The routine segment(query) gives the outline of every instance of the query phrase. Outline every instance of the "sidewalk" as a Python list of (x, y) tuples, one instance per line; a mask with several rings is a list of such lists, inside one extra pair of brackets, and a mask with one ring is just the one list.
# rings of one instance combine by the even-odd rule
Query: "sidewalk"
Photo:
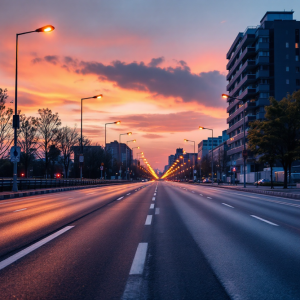
[(107, 184), (103, 184), (87, 185), (83, 185), (66, 187), (54, 188), (34, 189), (16, 192), (10, 192), (8, 191), (0, 192), (0, 200), (8, 199), (17, 198), (34, 195), (53, 193), (72, 190), (83, 189), (91, 188), (103, 186), (114, 185), (119, 184), (117, 183), (109, 183)]
[[(253, 185), (249, 184), (246, 185), (246, 188), (243, 187), (243, 185), (234, 185), (218, 184), (220, 185), (214, 184), (210, 184), (207, 186), (212, 186), (220, 188), (232, 189), (234, 190), (248, 192), (262, 194), (270, 195), (274, 196), (290, 198), (295, 199), (300, 199), (300, 188), (293, 187), (291, 188), (285, 189), (281, 186), (274, 187), (272, 190), (270, 186), (259, 186), (257, 187)], [(201, 186), (208, 185), (206, 184), (201, 184)]]

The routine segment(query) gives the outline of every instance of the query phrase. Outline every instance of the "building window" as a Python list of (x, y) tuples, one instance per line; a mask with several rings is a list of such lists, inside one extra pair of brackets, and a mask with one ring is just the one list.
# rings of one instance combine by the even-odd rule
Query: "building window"
[(269, 52), (267, 51), (260, 51), (259, 54), (259, 56), (269, 56)]
[(299, 57), (300, 56), (296, 55), (296, 61), (299, 61)]
[(295, 43), (295, 48), (299, 49), (297, 48), (299, 48), (299, 43)]
[(289, 84), (289, 79), (286, 79), (286, 84)]
[(289, 67), (287, 65), (286, 70), (286, 72), (289, 72)]
[(296, 79), (296, 85), (299, 86), (300, 84), (300, 79)]
[(287, 53), (286, 55), (286, 59), (289, 59), (289, 55)]
[(290, 43), (286, 42), (286, 48), (289, 48), (289, 44)]
[(260, 98), (269, 98), (269, 93), (260, 93)]

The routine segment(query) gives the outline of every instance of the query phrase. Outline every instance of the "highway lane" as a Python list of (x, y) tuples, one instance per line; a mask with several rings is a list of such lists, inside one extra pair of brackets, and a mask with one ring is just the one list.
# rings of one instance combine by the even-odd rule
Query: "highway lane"
[[(245, 193), (239, 192), (240, 196), (231, 191), (227, 191), (198, 186), (192, 186), (184, 184), (163, 183), (165, 198), (169, 198), (180, 217), (184, 225), (195, 241), (221, 284), (232, 299), (300, 299), (299, 277), (300, 273), (300, 246), (299, 223), (300, 211), (298, 206), (291, 206), (283, 203), (297, 204), (297, 201), (264, 196), (263, 199), (246, 197)], [(272, 201), (284, 202), (281, 204)]]
[(127, 194), (131, 192), (133, 193), (140, 188), (148, 183), (135, 183), (129, 184), (99, 187), (95, 188), (69, 191), (38, 196), (31, 196), (18, 199), (4, 200), (0, 201), (0, 256), (3, 256), (40, 238), (96, 209), (123, 196), (127, 197)]
[[(0, 299), (54, 299), (227, 299), (300, 299), (300, 259), (299, 202), (295, 200), (233, 191), (209, 187), (166, 182), (157, 182), (152, 184), (139, 184), (146, 187), (136, 191), (121, 190), (104, 193), (85, 190), (80, 200), (90, 202), (94, 196), (98, 204), (108, 202), (99, 209), (60, 228), (39, 239), (30, 246), (31, 253), (26, 246), (22, 248), (27, 254), (14, 262), (14, 257), (21, 254), (20, 249), (0, 258)], [(111, 202), (110, 194), (116, 201)]]
[[(68, 224), (67, 230), (59, 236), (14, 262), (8, 265), (0, 271), (0, 299), (7, 299), (120, 299), (123, 292), (137, 247), (143, 235), (145, 224), (150, 208), (152, 196), (155, 188), (153, 184), (139, 184), (134, 187), (147, 186), (131, 193), (118, 201), (114, 201), (86, 216)], [(97, 198), (97, 193), (92, 196)]]

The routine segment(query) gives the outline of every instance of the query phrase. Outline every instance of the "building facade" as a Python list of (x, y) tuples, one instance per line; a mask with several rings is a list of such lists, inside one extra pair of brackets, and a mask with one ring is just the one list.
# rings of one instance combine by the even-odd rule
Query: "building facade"
[(132, 156), (132, 149), (127, 146), (128, 145), (124, 143), (120, 143), (119, 145), (119, 142), (115, 140), (114, 142), (108, 143), (106, 145), (106, 151), (112, 154), (113, 159), (114, 159), (117, 161), (121, 161), (123, 165), (128, 167), (131, 165), (133, 157)]
[[(228, 63), (227, 68), (228, 72), (227, 77), (228, 82), (227, 89), (229, 93), (227, 112), (229, 115), (227, 122), (229, 127), (227, 133), (229, 136), (228, 145), (230, 148), (227, 153), (230, 161), (229, 164), (236, 166), (237, 175), (242, 175), (244, 172), (243, 168), (244, 160), (242, 153), (244, 146), (244, 135), (247, 137), (247, 131), (251, 121), (263, 119), (265, 114), (264, 106), (269, 105), (269, 97), (272, 96), (279, 101), (288, 94), (286, 93), (292, 93), (300, 88), (299, 34), (300, 26), (300, 22), (293, 19), (293, 12), (278, 12), (267, 12), (260, 21), (260, 25), (253, 27), (248, 27), (244, 33), (239, 33), (230, 48), (227, 54)], [(246, 171), (247, 177), (252, 178), (250, 174), (254, 169), (254, 160), (248, 156), (246, 163)], [(243, 183), (243, 176), (239, 176), (239, 180)], [(245, 140), (247, 149), (247, 138)]]

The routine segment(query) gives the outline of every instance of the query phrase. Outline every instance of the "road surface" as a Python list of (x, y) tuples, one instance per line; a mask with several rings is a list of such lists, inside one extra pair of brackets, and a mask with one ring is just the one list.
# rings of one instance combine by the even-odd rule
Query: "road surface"
[(212, 187), (160, 181), (156, 182), (144, 182), (79, 190), (0, 201), (0, 299), (275, 299), (300, 299), (300, 201), (282, 198), (234, 191)]

